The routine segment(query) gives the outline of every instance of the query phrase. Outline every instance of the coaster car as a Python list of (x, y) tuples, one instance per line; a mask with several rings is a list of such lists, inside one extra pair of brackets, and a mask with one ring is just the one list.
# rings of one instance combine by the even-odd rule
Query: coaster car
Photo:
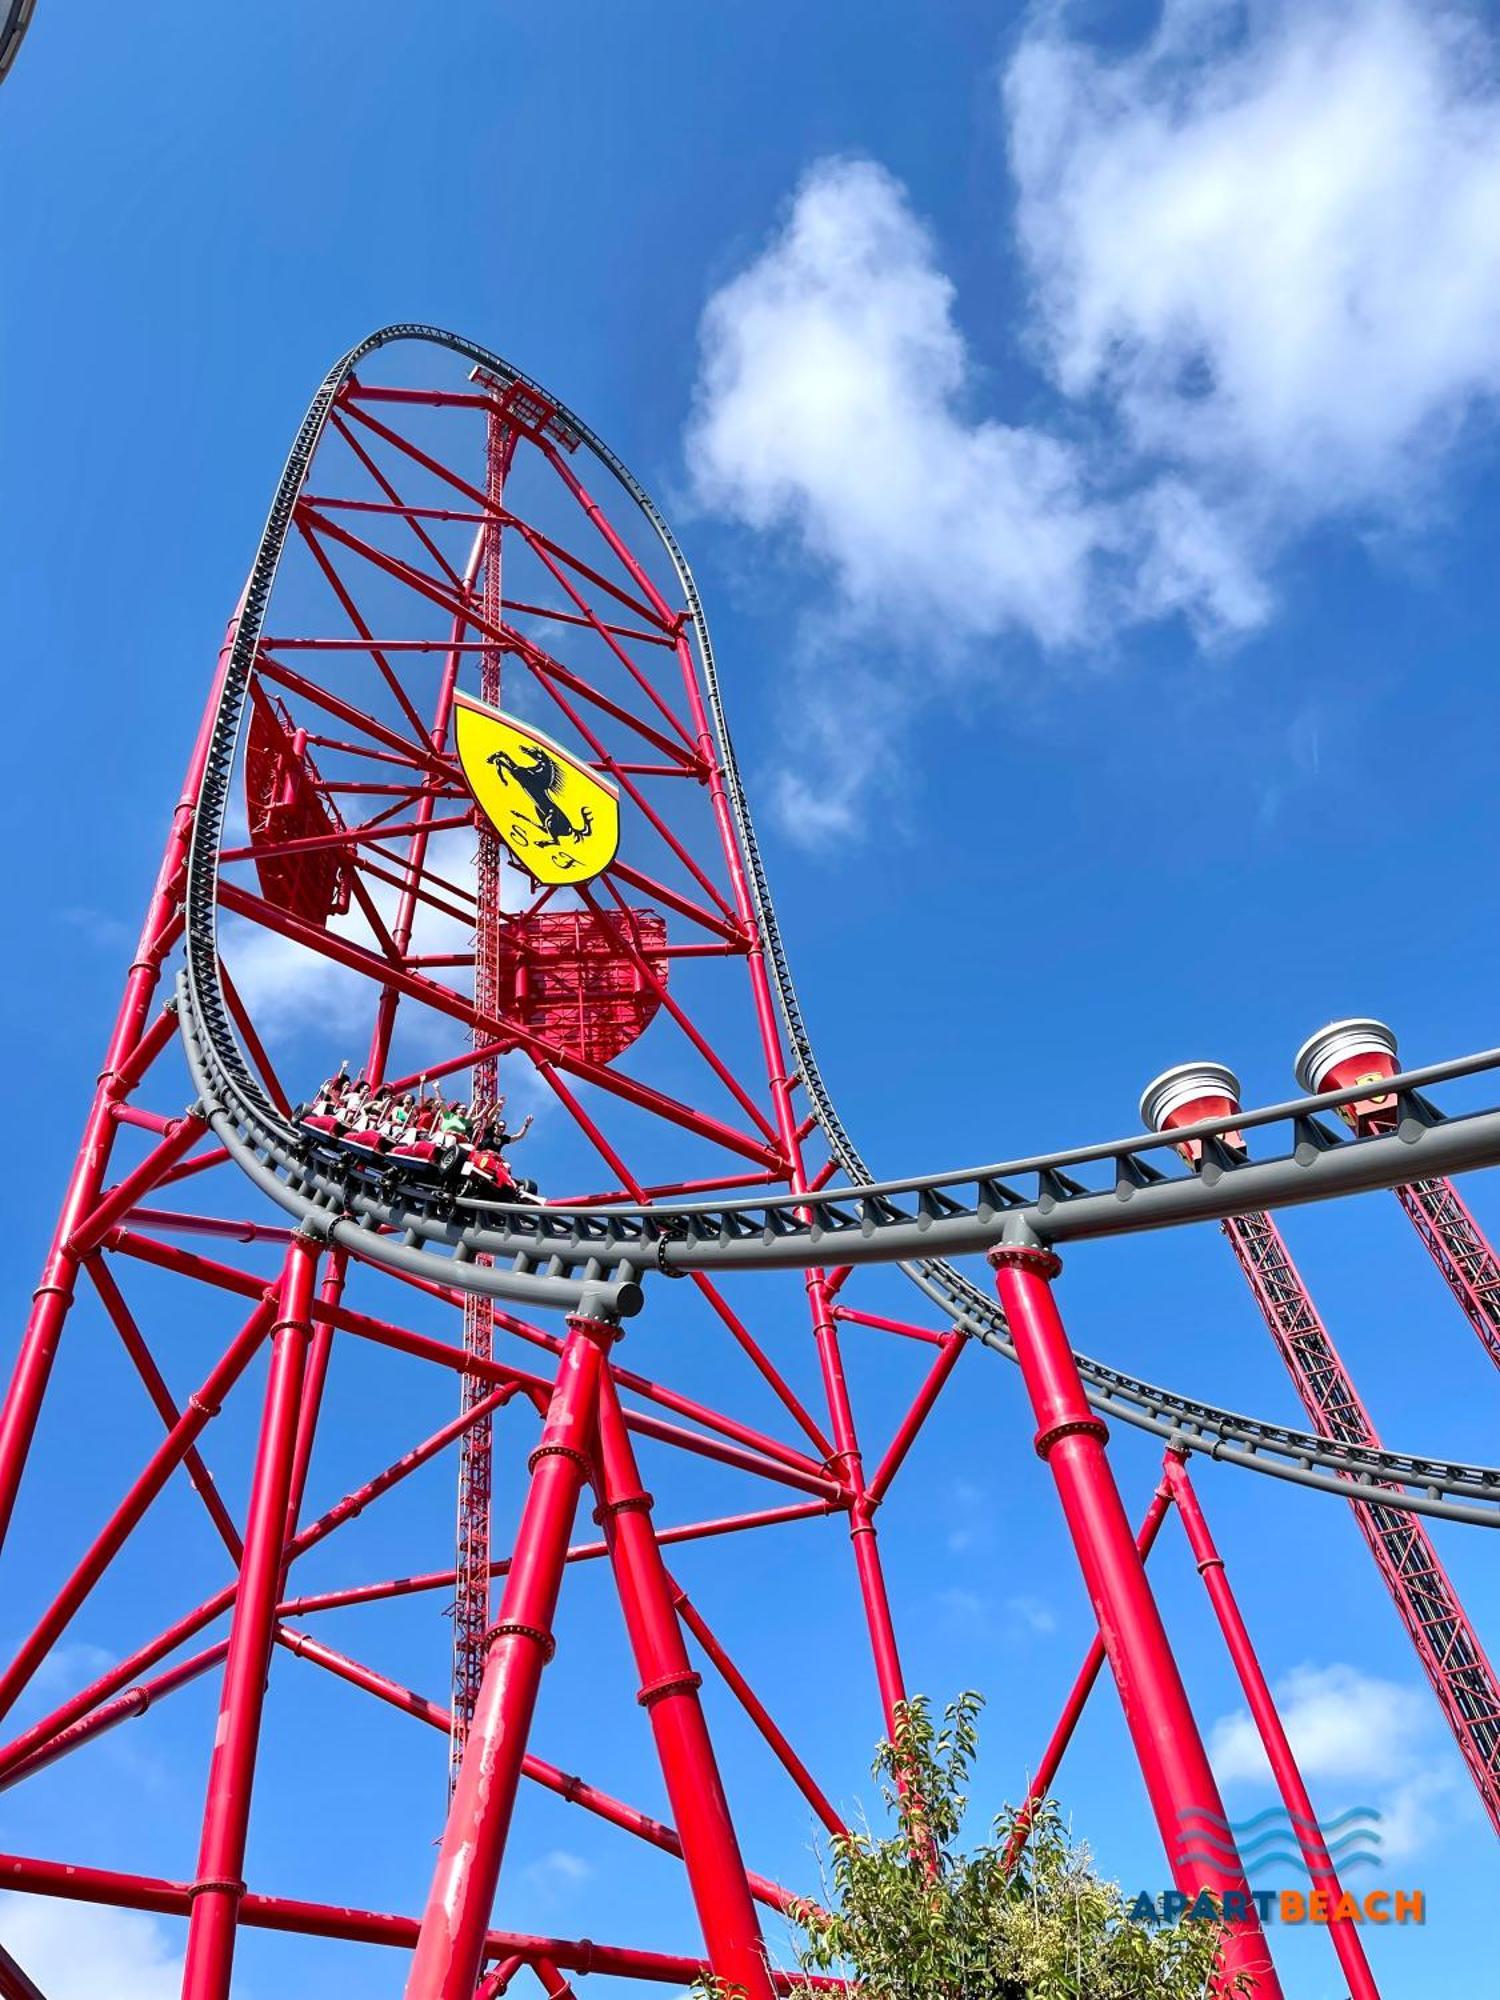
[(335, 1115), (310, 1112), (299, 1105), (293, 1120), (305, 1135), (311, 1151), (327, 1164), (347, 1169), (358, 1163), (383, 1168), (380, 1179), (384, 1192), (393, 1195), (400, 1183), (415, 1181), (450, 1196), (461, 1193), (471, 1196), (535, 1200), (535, 1183), (516, 1179), (500, 1149), (474, 1147), (453, 1133), (426, 1133), (411, 1139), (394, 1140), (373, 1126), (346, 1128)]

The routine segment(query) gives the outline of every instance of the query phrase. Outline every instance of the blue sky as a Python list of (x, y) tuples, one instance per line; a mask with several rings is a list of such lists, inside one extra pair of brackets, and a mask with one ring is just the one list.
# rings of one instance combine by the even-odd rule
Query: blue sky
[[(928, 1168), (1127, 1129), (1144, 1079), (1200, 1052), (1235, 1064), (1252, 1098), (1284, 1095), (1296, 1044), (1334, 1014), (1380, 1014), (1416, 1061), (1492, 1044), (1496, 565), (1495, 17), (1327, 0), (1296, 10), (1090, 8), (1025, 19), (966, 4), (515, 9), (453, 0), (441, 20), (384, 1), (255, 12), (42, 4), (0, 106), (0, 644), (15, 694), (5, 745), (14, 966), (2, 1004), (28, 1170), (12, 1194), (10, 1321), (23, 1311), (218, 642), (296, 419), (328, 360), (376, 323), (411, 316), (472, 334), (557, 388), (665, 501), (705, 590), (787, 941), (826, 1074), (875, 1165)], [(1319, 1803), (1384, 1805), (1410, 1844), (1391, 1878), (1428, 1888), (1429, 1923), (1371, 1945), (1388, 1996), (1421, 2000), (1473, 1971), (1471, 1912), (1494, 1892), (1493, 1846), (1346, 1509), (1209, 1467), (1199, 1482), (1272, 1676), (1290, 1690)], [(914, 1687), (990, 1696), (976, 1813), (998, 1806), (1039, 1751), (1087, 1636), (1087, 1612), (1011, 1373), (976, 1353), (883, 1519)], [(1287, 1233), (1388, 1442), (1492, 1462), (1500, 1385), (1387, 1196), (1291, 1218)], [(383, 1821), (382, 1802), (441, 1785), (429, 1746), (308, 1680), (277, 1677), (257, 1884), (409, 1908), (424, 1886), (436, 1813)], [(1076, 1252), (1064, 1302), (1081, 1347), (1236, 1405), (1292, 1421), (1297, 1406), (1221, 1242), (1198, 1234)], [(198, 1689), (102, 1750), (109, 1786), (65, 1769), (0, 1803), (0, 1844), (128, 1862), (143, 1809), (161, 1872), (188, 1869), (213, 1705)], [(788, 1529), (757, 1580), (768, 1613), (753, 1654), (844, 1800), (861, 1795), (876, 1708), (846, 1641), (853, 1605), (819, 1583), (839, 1552)], [(672, 1874), (617, 1878), (612, 1834), (536, 1809), (520, 1828), (536, 1923), (692, 1945)], [(1112, 1694), (1091, 1708), (1060, 1788), (1077, 1827), (1126, 1887), (1161, 1885), (1164, 1871)], [(172, 1991), (173, 1930), (13, 1911), (10, 1934), (53, 2000), (84, 1990), (86, 1937), (144, 2000)], [(1200, 1716), (1219, 1732), (1231, 1813), (1267, 1802), (1236, 1750), (1237, 1695), (1182, 1550), (1168, 1533), (1159, 1581)], [(141, 1449), (122, 1377), (118, 1415), (41, 1473), (21, 1525), (96, 1517)], [(729, 1719), (717, 1717), (755, 1866), (795, 1876), (808, 1838)], [(374, 1363), (357, 1425), (328, 1440), (327, 1494), (400, 1444), (407, 1376)], [(85, 1670), (177, 1604), (166, 1555), (160, 1573), (102, 1593), (74, 1635)], [(1438, 1537), (1480, 1631), (1500, 1634), (1500, 1588), (1480, 1531)], [(236, 1991), (334, 1977), (315, 1947), (251, 1937)], [(426, 1560), (428, 1517), (418, 1508), (360, 1545), (372, 1569)], [(1339, 1994), (1322, 1941), (1282, 1936), (1291, 1992)], [(648, 1764), (601, 1727), (584, 1749), (649, 1804)], [(1153, 1483), (1150, 1446), (1122, 1435), (1115, 1456), (1132, 1511)], [(432, 1631), (413, 1614), (381, 1663), (421, 1679)], [(80, 1347), (62, 1380), (115, 1408), (108, 1360)], [(905, 1379), (872, 1348), (858, 1388), (878, 1412)], [(352, 1812), (372, 1830), (356, 1858), (318, 1847)], [(369, 1954), (358, 1991), (399, 1992), (400, 1967)], [(42, 1586), (23, 1537), (10, 1558), (22, 1608)], [(589, 1692), (563, 1645), (557, 1700)], [(1500, 1198), (1477, 1176), (1472, 1204), (1500, 1230)], [(590, 1631), (592, 1578), (567, 1614)]]

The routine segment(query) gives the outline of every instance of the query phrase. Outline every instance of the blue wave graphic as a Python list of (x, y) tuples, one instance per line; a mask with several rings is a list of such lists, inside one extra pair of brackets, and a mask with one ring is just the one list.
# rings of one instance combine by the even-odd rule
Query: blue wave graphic
[(1371, 1806), (1354, 1806), (1323, 1822), (1301, 1815), (1284, 1806), (1265, 1808), (1236, 1822), (1205, 1807), (1180, 1810), (1179, 1861), (1244, 1867), (1246, 1871), (1284, 1866), (1303, 1873), (1307, 1865), (1301, 1849), (1303, 1841), (1314, 1849), (1316, 1858), (1346, 1873), (1362, 1866), (1380, 1866), (1382, 1837), (1378, 1830), (1382, 1815)]
[[(1300, 1845), (1284, 1835), (1264, 1835), (1261, 1840), (1238, 1849), (1230, 1845), (1204, 1841), (1179, 1842), (1179, 1853), (1214, 1856), (1231, 1864), (1236, 1856), (1247, 1865), (1274, 1851), (1303, 1851)], [(1324, 1848), (1311, 1847), (1311, 1851), (1317, 1858), (1336, 1863), (1354, 1852), (1381, 1853), (1380, 1842), (1351, 1837), (1348, 1841)]]
[[(1285, 1867), (1300, 1875), (1308, 1874), (1307, 1862), (1299, 1850), (1273, 1847), (1249, 1857), (1239, 1857), (1239, 1863), (1247, 1873), (1262, 1874), (1276, 1867)], [(1361, 1867), (1379, 1867), (1382, 1861), (1380, 1853), (1359, 1848), (1328, 1857), (1329, 1864), (1343, 1876)], [(1213, 1850), (1185, 1848), (1179, 1851), (1178, 1860), (1187, 1865), (1235, 1866), (1235, 1858)]]
[[(1244, 1855), (1265, 1844), (1283, 1842), (1296, 1839), (1291, 1828), (1273, 1826), (1249, 1839), (1235, 1840), (1228, 1835), (1219, 1835), (1207, 1830), (1187, 1831), (1179, 1837), (1179, 1845), (1198, 1845), (1216, 1849), (1227, 1854), (1237, 1851)], [(1305, 1843), (1334, 1855), (1349, 1846), (1364, 1844), (1378, 1847), (1383, 1844), (1381, 1834), (1373, 1828), (1356, 1827), (1330, 1840), (1311, 1832), (1304, 1834)]]

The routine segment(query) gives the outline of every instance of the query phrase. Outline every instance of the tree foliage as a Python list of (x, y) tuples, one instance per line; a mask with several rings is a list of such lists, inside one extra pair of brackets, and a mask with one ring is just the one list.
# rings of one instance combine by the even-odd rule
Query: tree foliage
[[(856, 1981), (863, 2000), (1199, 2000), (1210, 1991), (1218, 1927), (1200, 1922), (1160, 1928), (1130, 1920), (1119, 1888), (1095, 1873), (1087, 1848), (1073, 1844), (1051, 1800), (1038, 1808), (1022, 1858), (1007, 1872), (1003, 1860), (1018, 1815), (1009, 1808), (995, 1820), (991, 1839), (966, 1852), (961, 1845), (981, 1698), (965, 1693), (936, 1722), (925, 1699), (915, 1699), (900, 1712), (894, 1741), (882, 1745), (874, 1767), (891, 1823), (889, 1832), (855, 1831), (833, 1843), (825, 1885), (826, 1910), (805, 1909), (800, 1917), (806, 1940), (799, 1953), (801, 1974), (842, 1974)], [(795, 1992), (812, 2000), (814, 1988), (799, 1985)]]

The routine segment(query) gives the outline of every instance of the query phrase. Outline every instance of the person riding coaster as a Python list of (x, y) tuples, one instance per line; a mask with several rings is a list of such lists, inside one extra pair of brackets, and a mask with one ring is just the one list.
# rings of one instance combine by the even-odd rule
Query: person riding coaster
[(505, 1128), (502, 1097), (491, 1107), (446, 1102), (436, 1088), (429, 1099), (423, 1075), (417, 1093), (393, 1091), (388, 1084), (373, 1087), (362, 1077), (350, 1080), (347, 1062), (317, 1090), (310, 1104), (296, 1107), (293, 1120), (326, 1158), (352, 1164), (351, 1155), (386, 1166), (381, 1182), (387, 1194), (394, 1194), (404, 1178), (430, 1183), (447, 1193), (538, 1201), (536, 1183), (517, 1178), (504, 1157), (503, 1148), (525, 1137), (533, 1121), (529, 1114), (514, 1133)]

